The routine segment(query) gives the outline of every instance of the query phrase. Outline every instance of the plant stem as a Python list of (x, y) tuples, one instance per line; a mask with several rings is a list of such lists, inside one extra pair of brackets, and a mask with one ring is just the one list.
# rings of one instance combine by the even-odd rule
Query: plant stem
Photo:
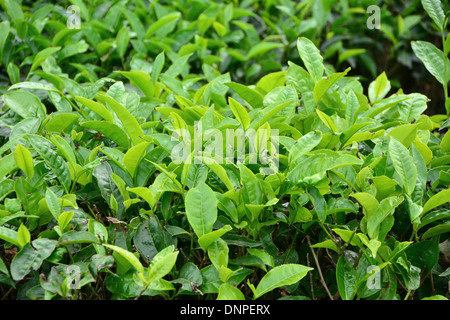
[(315, 262), (317, 266), (321, 282), (327, 293), (330, 299), (330, 300), (334, 300), (332, 295), (331, 294), (323, 277), (318, 259), (315, 253), (313, 248), (311, 246), (311, 242), (309, 237), (307, 234), (306, 238), (309, 246), (314, 258)]

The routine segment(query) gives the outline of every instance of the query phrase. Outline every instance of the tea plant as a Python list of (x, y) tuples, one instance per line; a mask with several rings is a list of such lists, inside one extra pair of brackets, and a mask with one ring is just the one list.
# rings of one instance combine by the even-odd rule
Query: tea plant
[[(10, 81), (0, 115), (3, 136), (0, 150), (0, 292), (8, 299), (232, 299), (236, 300), (269, 299), (444, 299), (448, 298), (449, 265), (448, 261), (450, 140), (447, 115), (424, 115), (429, 99), (424, 94), (396, 91), (385, 72), (378, 74), (365, 91), (360, 79), (351, 75), (351, 69), (331, 68), (313, 40), (303, 37), (293, 40), (297, 57), (279, 68), (260, 69), (263, 75), (250, 86), (238, 82), (239, 76), (222, 72), (208, 50), (217, 47), (239, 56), (224, 44), (196, 34), (200, 31), (225, 37), (233, 20), (246, 33), (245, 41), (257, 41), (246, 55), (269, 61), (273, 42), (252, 38), (257, 32), (244, 22), (245, 17), (259, 18), (244, 8), (221, 4), (211, 7), (196, 21), (179, 20), (190, 15), (179, 1), (171, 8), (151, 2), (158, 21), (145, 29), (138, 18), (147, 10), (140, 1), (133, 16), (127, 7), (104, 2), (107, 23), (94, 19), (84, 26), (89, 31), (68, 29), (55, 23), (48, 24), (58, 30), (47, 50), (30, 44), (47, 37), (28, 38), (25, 48), (36, 52), (24, 65), (32, 65), (24, 78), (19, 76), (4, 50)], [(59, 8), (44, 6), (32, 14), (18, 10), (16, 1), (4, 0), (8, 16), (15, 14), (14, 30), (34, 30), (45, 21), (44, 12), (58, 12)], [(85, 42), (98, 51), (90, 56), (74, 53), (72, 40), (81, 32), (91, 40)], [(101, 13), (76, 1), (86, 22)], [(194, 45), (181, 42), (191, 31), (190, 26), (197, 28)], [(186, 26), (185, 31), (174, 32), (178, 22)], [(12, 46), (9, 31), (2, 42)], [(251, 59), (235, 68), (250, 68)], [(131, 56), (129, 43), (138, 52)], [(199, 66), (193, 55), (203, 57)], [(158, 45), (161, 51), (150, 57)], [(289, 13), (288, 6), (277, 10)]]

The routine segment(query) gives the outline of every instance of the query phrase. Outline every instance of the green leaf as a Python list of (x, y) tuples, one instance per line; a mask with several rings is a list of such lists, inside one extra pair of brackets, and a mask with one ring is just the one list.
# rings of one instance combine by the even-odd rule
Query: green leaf
[(99, 241), (95, 235), (89, 232), (85, 231), (70, 231), (66, 233), (65, 233), (60, 237), (59, 242), (62, 245), (66, 245), (64, 246), (75, 244), (90, 243), (94, 243), (98, 244)]
[(373, 257), (375, 258), (377, 254), (378, 249), (381, 245), (381, 242), (376, 239), (371, 239), (369, 242), (369, 240), (365, 234), (359, 233), (357, 235), (360, 239), (361, 241), (371, 251)]
[(298, 139), (295, 143), (291, 148), (289, 152), (289, 163), (295, 163), (296, 160), (313, 149), (319, 144), (322, 139), (322, 132), (316, 130), (310, 132)]
[(338, 130), (337, 126), (331, 118), (326, 114), (318, 109), (316, 109), (316, 111), (319, 117), (326, 126), (334, 133), (338, 132)]
[(142, 187), (137, 187), (133, 188), (127, 188), (127, 191), (131, 192), (136, 194), (147, 202), (152, 209), (156, 204), (156, 202), (155, 195), (148, 189), (150, 188)]
[(261, 280), (256, 288), (254, 295), (254, 300), (269, 292), (276, 288), (285, 286), (293, 284), (297, 282), (303, 278), (307, 273), (314, 269), (302, 265), (296, 264), (283, 264), (285, 265), (278, 266), (270, 270)]
[(65, 41), (77, 33), (81, 31), (81, 29), (77, 29), (75, 28), (71, 29), (67, 28), (63, 28), (54, 35), (53, 38), (52, 43), (53, 47), (57, 47), (63, 45), (64, 45)]
[[(152, 82), (150, 78), (150, 75), (144, 72), (136, 70), (130, 71), (115, 71), (124, 76), (130, 80), (132, 84), (139, 88), (144, 95), (149, 98), (153, 98), (154, 87)], [(125, 108), (116, 102), (115, 104), (116, 106), (114, 109), (112, 105), (107, 101), (116, 113), (117, 115), (117, 110), (121, 110), (120, 113), (126, 114)]]
[(437, 207), (449, 202), (450, 196), (450, 189), (446, 189), (434, 195), (427, 201), (423, 207), (422, 214), (422, 215)]
[(60, 133), (64, 131), (66, 132), (72, 129), (73, 126), (77, 121), (80, 117), (80, 116), (74, 113), (58, 113), (60, 114), (56, 114), (46, 123), (45, 128), (48, 132), (51, 132)]
[(246, 109), (238, 102), (232, 98), (230, 96), (229, 101), (229, 105), (232, 111), (236, 118), (241, 124), (244, 130), (247, 130), (250, 125), (250, 118), (248, 113)]
[(404, 189), (408, 195), (411, 195), (414, 190), (416, 184), (417, 176), (417, 169), (415, 165), (414, 161), (408, 150), (404, 145), (399, 142), (394, 138), (391, 138), (389, 145), (389, 154), (393, 163), (396, 172), (400, 178)]
[(447, 131), (443, 138), (442, 139), (440, 145), (440, 149), (441, 153), (450, 153), (450, 131)]
[(412, 41), (411, 43), (413, 51), (416, 55), (424, 64), (426, 68), (442, 85), (446, 85), (445, 81), (444, 66), (444, 59), (447, 59), (447, 81), (450, 74), (450, 60), (446, 57), (445, 57), (443, 52), (430, 42), (422, 41)]
[(112, 169), (110, 164), (106, 162), (102, 162), (102, 163), (95, 167), (93, 171), (93, 175), (96, 179), (99, 190), (102, 196), (107, 203), (111, 203), (111, 199), (113, 196), (118, 205), (118, 209), (116, 213), (118, 219), (120, 220), (124, 211), (123, 197), (122, 196), (119, 189), (115, 184), (112, 178)]
[(327, 204), (323, 196), (317, 188), (313, 186), (309, 186), (307, 189), (308, 194), (313, 205), (315, 210), (316, 211), (320, 221), (324, 222), (327, 216)]
[(61, 231), (62, 231), (65, 229), (72, 219), (74, 215), (74, 212), (72, 211), (64, 211), (66, 212), (62, 212), (58, 219), (58, 223), (60, 227)]
[(91, 120), (93, 121), (87, 121), (80, 124), (81, 127), (97, 131), (101, 133), (101, 134), (115, 142), (120, 146), (124, 148), (128, 149), (129, 145), (129, 139), (127, 135), (124, 130), (117, 125), (116, 124), (103, 121)]
[(28, 182), (34, 175), (34, 166), (32, 157), (30, 151), (25, 147), (19, 144), (18, 144), (15, 149), (13, 155), (14, 153), (14, 158), (17, 165), (25, 174), (27, 178)]
[(9, 173), (17, 167), (14, 155), (12, 154), (8, 154), (8, 155), (1, 158), (0, 161), (0, 179), (2, 179)]
[(188, 61), (191, 55), (192, 54), (186, 54), (176, 59), (173, 63), (166, 71), (163, 75), (168, 76), (174, 78), (181, 74), (186, 65), (188, 65)]
[(18, 241), (18, 237), (17, 232), (11, 229), (3, 227), (0, 227), (0, 239), (1, 239), (12, 244), (17, 246), (20, 247), (20, 245)]
[(318, 104), (326, 92), (335, 84), (342, 78), (347, 74), (350, 69), (350, 67), (343, 72), (333, 74), (327, 77), (328, 78), (321, 79), (315, 84), (313, 94), (314, 99), (316, 103), (317, 104)]
[(232, 230), (232, 226), (226, 225), (220, 229), (207, 233), (199, 237), (198, 241), (202, 249), (206, 252), (208, 247), (219, 238), (227, 232)]
[(279, 48), (283, 46), (284, 45), (280, 43), (268, 42), (262, 42), (260, 43), (259, 43), (254, 46), (252, 46), (247, 55), (246, 59), (249, 60), (253, 58), (264, 54), (269, 51)]
[(355, 123), (357, 119), (358, 111), (360, 107), (359, 101), (354, 91), (352, 89), (348, 94), (347, 96), (345, 117), (347, 121), (348, 127), (352, 127)]
[(103, 93), (97, 94), (97, 99), (101, 101), (109, 104), (120, 120), (131, 139), (134, 145), (136, 145), (145, 141), (141, 138), (145, 135), (144, 134), (141, 127), (135, 117), (122, 105), (112, 98)]
[(254, 108), (261, 108), (263, 105), (263, 96), (258, 92), (244, 85), (238, 83), (232, 82), (228, 83), (223, 83), (235, 92), (244, 100), (249, 103), (250, 106)]
[(343, 255), (341, 255), (338, 261), (336, 268), (336, 279), (340, 296), (344, 300), (352, 300), (356, 293), (356, 287), (358, 280), (358, 276), (356, 271)]
[(71, 181), (71, 176), (69, 168), (63, 158), (58, 155), (53, 149), (53, 144), (49, 141), (41, 136), (28, 134), (26, 137), (31, 144), (33, 148), (43, 159), (48, 166), (54, 173), (61, 184), (64, 188), (67, 193), (70, 189)]
[(150, 265), (148, 269), (147, 278), (148, 283), (159, 280), (170, 272), (174, 266), (179, 252), (174, 252), (174, 246), (169, 246), (158, 253), (152, 260)]
[(120, 57), (123, 58), (126, 52), (129, 43), (130, 37), (130, 31), (128, 27), (122, 27), (117, 34), (116, 39), (117, 50)]
[(165, 62), (165, 55), (163, 50), (157, 57), (156, 57), (152, 68), (151, 75), (152, 84), (155, 85), (162, 70), (164, 66)]
[(120, 247), (114, 245), (104, 244), (102, 245), (116, 252), (122, 257), (128, 261), (138, 272), (139, 277), (144, 283), (148, 283), (147, 279), (144, 276), (144, 268), (143, 266), (137, 257), (132, 253)]
[(14, 84), (19, 82), (20, 80), (20, 69), (12, 62), (10, 62), (7, 67), (7, 72), (11, 83)]
[(374, 103), (384, 98), (391, 88), (390, 82), (387, 77), (384, 71), (383, 73), (378, 76), (376, 80), (372, 82), (369, 86), (369, 98), (372, 103)]
[(202, 155), (201, 160), (210, 170), (216, 174), (225, 185), (229, 191), (234, 191), (235, 188), (234, 185), (230, 179), (227, 172), (222, 165), (216, 163), (214, 159), (206, 157), (207, 156)]
[(29, 72), (30, 73), (32, 72), (37, 68), (50, 56), (61, 49), (61, 47), (49, 47), (42, 50), (35, 55), (32, 65)]
[(17, 239), (20, 246), (21, 247), (22, 247), (28, 243), (29, 243), (31, 239), (31, 235), (30, 232), (27, 227), (23, 224), (21, 224), (17, 232)]
[(44, 118), (46, 115), (46, 109), (37, 96), (29, 92), (25, 91), (15, 91), (4, 95), (4, 101), (7, 107), (8, 107), (23, 118)]
[(149, 142), (145, 142), (134, 146), (127, 151), (123, 158), (123, 163), (127, 169), (133, 179), (135, 176), (136, 170), (140, 162), (145, 155), (147, 147), (151, 144)]
[(152, 24), (151, 25), (147, 30), (146, 34), (145, 35), (145, 39), (150, 39), (153, 35), (155, 33), (164, 26), (168, 24), (168, 23), (177, 19), (181, 17), (181, 13), (179, 12), (173, 12), (164, 16)]
[(312, 41), (306, 38), (302, 37), (297, 40), (297, 46), (299, 54), (305, 65), (305, 66), (314, 82), (317, 83), (322, 79), (324, 71), (323, 59), (319, 51)]
[(58, 62), (62, 61), (63, 60), (76, 55), (81, 54), (87, 51), (89, 47), (89, 44), (84, 40), (80, 40), (80, 41), (70, 44), (66, 44), (58, 54), (57, 58)]
[(388, 135), (394, 137), (397, 141), (402, 143), (407, 149), (416, 138), (417, 136), (418, 128), (417, 124), (404, 124), (406, 125), (401, 125), (396, 127), (389, 131)]
[(111, 123), (115, 122), (114, 121), (114, 118), (110, 111), (102, 104), (86, 98), (79, 96), (75, 96), (74, 99), (78, 102), (84, 105), (107, 121)]
[(421, 0), (422, 5), (428, 14), (441, 31), (443, 30), (444, 26), (445, 14), (440, 0)]
[(46, 203), (49, 210), (55, 219), (58, 221), (60, 215), (62, 211), (62, 207), (59, 199), (55, 193), (49, 188), (47, 188), (45, 195)]
[(401, 102), (398, 105), (399, 112), (401, 116), (402, 120), (407, 121), (405, 122), (411, 123), (414, 119), (418, 119), (421, 114), (427, 109), (428, 98), (424, 95), (415, 93), (409, 95), (407, 96), (411, 98)]
[(56, 247), (57, 242), (56, 241), (44, 238), (40, 238), (26, 244), (14, 258), (11, 264), (11, 274), (12, 278), (16, 281), (20, 281), (32, 270), (38, 270), (42, 264), (44, 260), (48, 258), (52, 254)]
[(245, 297), (243, 293), (237, 288), (227, 283), (223, 283), (219, 288), (219, 292), (217, 298), (217, 300), (245, 300)]
[(185, 199), (186, 215), (189, 223), (198, 237), (200, 237), (211, 232), (214, 224), (217, 218), (217, 200), (214, 193), (210, 187), (203, 182), (201, 182), (194, 188), (189, 190), (186, 195)]
[(422, 240), (427, 239), (438, 235), (444, 233), (450, 232), (450, 224), (448, 223), (444, 224), (441, 224), (437, 226), (433, 227), (429, 229), (422, 235)]

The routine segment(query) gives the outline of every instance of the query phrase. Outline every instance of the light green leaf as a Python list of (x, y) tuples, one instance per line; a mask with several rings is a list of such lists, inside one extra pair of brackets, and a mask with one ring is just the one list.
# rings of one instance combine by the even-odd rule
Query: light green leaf
[(223, 83), (235, 92), (244, 100), (249, 103), (250, 106), (254, 108), (261, 108), (263, 105), (263, 97), (259, 92), (239, 83), (232, 82), (228, 83)]
[[(130, 80), (132, 84), (139, 88), (144, 95), (149, 98), (153, 98), (154, 86), (150, 78), (150, 75), (142, 71), (134, 70), (130, 71), (114, 71), (124, 76)], [(116, 104), (116, 108), (110, 105), (117, 114), (117, 110), (121, 110), (120, 113), (125, 113), (125, 111)]]
[(241, 124), (244, 130), (247, 130), (250, 125), (250, 118), (248, 113), (246, 109), (238, 102), (232, 98), (230, 96), (229, 101), (229, 105), (232, 111), (236, 118)]
[(30, 73), (32, 72), (37, 68), (50, 56), (61, 49), (61, 47), (49, 47), (42, 50), (35, 55), (32, 65), (29, 72)]
[(347, 96), (346, 105), (346, 110), (345, 117), (347, 121), (348, 126), (351, 127), (353, 126), (357, 119), (358, 111), (360, 107), (359, 101), (356, 95), (352, 89), (348, 94)]
[(147, 31), (145, 35), (145, 39), (151, 39), (154, 33), (155, 33), (164, 26), (170, 22), (175, 20), (181, 17), (181, 13), (179, 12), (173, 12), (166, 15), (157, 21), (152, 24), (151, 25), (147, 30)]
[(446, 189), (434, 195), (427, 201), (423, 207), (422, 215), (428, 212), (436, 207), (444, 204), (450, 201), (450, 189)]
[(12, 244), (17, 246), (20, 247), (20, 245), (18, 241), (18, 237), (17, 232), (11, 229), (4, 227), (0, 227), (0, 239), (1, 239)]
[(160, 279), (169, 273), (175, 264), (179, 252), (174, 252), (174, 246), (169, 246), (158, 253), (152, 260), (150, 265), (148, 269), (147, 277), (147, 281), (150, 283)]
[(217, 300), (245, 300), (245, 297), (241, 291), (237, 288), (227, 283), (223, 283), (219, 288), (219, 292), (217, 298)]
[(144, 134), (141, 127), (135, 117), (122, 105), (112, 98), (103, 93), (97, 94), (97, 99), (101, 101), (109, 104), (120, 120), (131, 139), (134, 145), (136, 145), (145, 141), (141, 138), (145, 135)]
[(421, 239), (424, 240), (438, 235), (443, 233), (447, 233), (450, 232), (450, 223), (446, 223), (435, 226), (429, 229), (422, 235)]
[(85, 231), (70, 231), (66, 233), (65, 233), (60, 237), (59, 242), (61, 245), (65, 245), (65, 246), (74, 244), (79, 243), (98, 243), (98, 241), (97, 237), (93, 234), (89, 232)]
[(338, 128), (337, 126), (331, 118), (331, 117), (326, 114), (318, 109), (316, 109), (316, 111), (319, 117), (322, 121), (331, 131), (335, 133), (338, 132)]
[(297, 40), (297, 46), (299, 54), (305, 65), (311, 77), (315, 83), (319, 82), (322, 78), (324, 72), (323, 59), (319, 51), (312, 41), (306, 38), (302, 37)]
[(152, 209), (155, 206), (156, 202), (155, 195), (148, 189), (150, 188), (142, 187), (137, 187), (133, 188), (127, 188), (126, 190), (128, 191), (136, 194), (147, 202)]
[(202, 249), (206, 252), (206, 251), (209, 246), (210, 245), (227, 232), (232, 230), (232, 226), (226, 225), (220, 229), (210, 232), (199, 237), (198, 241)]
[(252, 47), (249, 51), (247, 55), (246, 59), (249, 60), (253, 58), (264, 54), (269, 51), (279, 48), (283, 46), (284, 45), (280, 43), (268, 42), (261, 42)]
[(122, 27), (117, 34), (116, 39), (116, 44), (118, 53), (121, 58), (123, 58), (126, 52), (129, 43), (130, 37), (130, 31), (128, 27)]
[(392, 161), (396, 172), (400, 178), (404, 189), (408, 195), (411, 195), (415, 188), (417, 177), (417, 169), (415, 165), (414, 161), (408, 150), (404, 145), (399, 142), (394, 138), (391, 138), (389, 145), (389, 155)]
[(416, 55), (424, 64), (426, 68), (442, 85), (446, 85), (444, 82), (445, 75), (444, 72), (444, 58), (447, 59), (447, 78), (450, 74), (450, 60), (446, 57), (444, 57), (444, 53), (431, 43), (424, 41), (412, 41), (411, 43), (413, 51)]
[(162, 70), (164, 66), (165, 62), (165, 55), (163, 50), (157, 57), (156, 56), (152, 69), (151, 76), (152, 84), (155, 85)]
[(212, 231), (213, 226), (217, 218), (217, 200), (214, 193), (210, 187), (203, 182), (201, 182), (194, 188), (189, 190), (186, 195), (185, 199), (186, 215), (189, 222), (195, 233), (200, 237)]
[(28, 181), (34, 176), (34, 166), (32, 157), (30, 151), (25, 147), (19, 144), (18, 144), (13, 152), (15, 161), (18, 167), (24, 172), (26, 176)]
[(342, 78), (347, 74), (350, 69), (351, 68), (349, 68), (344, 71), (345, 72), (335, 73), (331, 75), (326, 78), (320, 80), (315, 84), (313, 94), (314, 99), (316, 103), (317, 104), (318, 104), (326, 92), (335, 84)]
[(19, 244), (20, 247), (22, 247), (29, 243), (31, 239), (31, 235), (30, 232), (26, 226), (22, 223), (18, 229), (17, 234), (17, 240)]
[(149, 142), (145, 142), (137, 145), (136, 145), (128, 150), (125, 154), (123, 158), (123, 163), (125, 167), (126, 167), (132, 178), (134, 178), (136, 170), (139, 165), (140, 162), (145, 155), (147, 147), (151, 144)]
[(311, 132), (310, 132), (300, 138), (295, 143), (291, 148), (289, 152), (289, 163), (295, 163), (296, 160), (316, 147), (320, 142), (322, 138), (322, 132), (316, 130)]
[[(148, 283), (147, 279), (144, 276), (144, 268), (143, 266), (137, 257), (132, 253), (120, 247), (114, 245), (104, 244), (102, 245), (116, 252), (125, 259), (138, 271), (138, 275), (141, 280), (145, 283)], [(91, 235), (95, 237), (95, 236), (91, 234)]]
[(384, 71), (383, 73), (378, 76), (375, 81), (371, 82), (369, 86), (369, 98), (372, 103), (373, 103), (384, 98), (391, 88), (391, 85)]
[(427, 13), (432, 19), (439, 29), (440, 30), (442, 31), (444, 27), (445, 14), (443, 9), (442, 7), (441, 0), (421, 0), (422, 5), (426, 11)]
[(97, 131), (99, 132), (107, 138), (115, 142), (120, 146), (127, 149), (129, 146), (129, 139), (125, 131), (117, 125), (113, 123), (102, 121), (93, 120), (91, 121), (87, 121), (80, 124), (81, 127)]
[(62, 210), (62, 207), (58, 197), (57, 196), (50, 188), (47, 188), (45, 195), (46, 203), (48, 208), (50, 212), (56, 220), (58, 220)]
[(8, 107), (23, 118), (44, 118), (46, 115), (46, 109), (45, 107), (36, 95), (26, 91), (15, 91), (4, 95), (4, 101), (7, 107)]
[(61, 231), (62, 231), (65, 229), (72, 219), (74, 215), (74, 212), (72, 211), (64, 211), (66, 212), (62, 212), (58, 219), (58, 223), (60, 227)]
[(84, 105), (107, 121), (111, 123), (115, 122), (114, 121), (114, 118), (110, 111), (102, 104), (86, 98), (79, 96), (75, 96), (74, 99), (78, 102)]
[(55, 174), (58, 179), (66, 191), (67, 192), (69, 191), (71, 183), (71, 176), (69, 168), (67, 164), (53, 149), (53, 144), (42, 136), (35, 135), (31, 135), (31, 134), (26, 136), (28, 140), (31, 144), (34, 150), (38, 152), (45, 162)]

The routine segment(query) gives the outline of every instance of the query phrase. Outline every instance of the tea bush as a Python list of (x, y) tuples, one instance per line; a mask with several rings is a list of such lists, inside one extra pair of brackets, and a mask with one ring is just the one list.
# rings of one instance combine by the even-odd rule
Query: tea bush
[[(366, 51), (363, 61), (374, 78), (366, 85), (350, 71), (363, 51), (342, 50), (343, 39), (333, 35), (353, 10), (345, 0), (333, 7), (331, 2), (249, 1), (242, 2), (176, 1), (167, 5), (139, 2), (70, 1), (80, 9), (81, 29), (66, 28), (65, 6), (2, 0), (0, 41), (4, 88), (1, 116), (0, 175), (0, 292), (7, 299), (242, 299), (447, 299), (450, 279), (448, 237), (450, 229), (449, 190), (450, 148), (448, 91), (450, 38), (446, 32), (447, 19), (440, 1), (422, 1), (421, 5), (441, 36), (441, 48), (417, 38), (410, 50), (442, 86), (446, 114), (425, 115), (429, 98), (421, 93), (405, 93), (384, 71), (380, 73)], [(321, 51), (316, 44), (337, 10), (341, 16), (326, 35), (330, 48)], [(419, 22), (417, 17), (406, 17), (408, 28)], [(336, 64), (326, 63), (336, 52), (340, 52)], [(366, 8), (366, 1), (358, 1), (358, 8)], [(381, 35), (390, 35), (386, 26)]]

